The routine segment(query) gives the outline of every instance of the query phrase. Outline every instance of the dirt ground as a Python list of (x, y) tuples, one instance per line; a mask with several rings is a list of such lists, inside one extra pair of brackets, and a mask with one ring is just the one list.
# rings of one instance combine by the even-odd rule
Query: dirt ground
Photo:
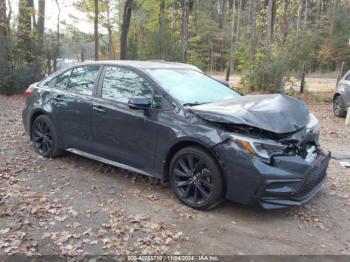
[[(21, 120), (21, 111), (24, 105), (24, 100), (21, 96), (0, 97), (0, 254), (49, 254), (68, 255), (89, 254), (95, 255), (110, 254), (208, 254), (222, 255), (245, 254), (350, 254), (350, 169), (342, 168), (334, 158), (330, 164), (326, 187), (305, 207), (268, 211), (252, 206), (243, 206), (227, 201), (211, 211), (203, 212), (193, 210), (181, 204), (173, 195), (170, 186), (161, 184), (156, 180), (71, 154), (55, 159), (44, 159), (34, 152), (28, 137), (24, 133)], [(330, 102), (319, 103), (312, 94), (307, 97), (310, 108), (320, 120), (321, 140), (323, 147), (338, 156), (350, 153), (350, 130), (344, 128), (344, 119), (333, 118)]]
[[(309, 91), (310, 92), (329, 92), (334, 91), (336, 86), (336, 82), (337, 82), (335, 78), (319, 77), (306, 77), (305, 82), (305, 90)], [(300, 87), (300, 80), (295, 78), (291, 78), (289, 82), (286, 85), (286, 89), (291, 88), (295, 90), (295, 91), (299, 91)], [(241, 86), (241, 76), (237, 75), (233, 75), (231, 76), (230, 77), (230, 83), (233, 87), (237, 87), (240, 88)], [(225, 77), (226, 76), (222, 73), (214, 73), (211, 75), (222, 78), (224, 79)]]

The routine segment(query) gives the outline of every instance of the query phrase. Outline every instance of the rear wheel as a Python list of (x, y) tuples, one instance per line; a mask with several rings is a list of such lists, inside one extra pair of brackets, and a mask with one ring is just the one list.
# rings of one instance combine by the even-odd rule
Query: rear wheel
[(171, 162), (170, 167), (170, 181), (173, 189), (177, 197), (184, 203), (192, 208), (201, 209), (208, 209), (215, 206), (222, 200), (224, 192), (223, 180), (220, 169), (217, 164), (214, 158), (203, 149), (196, 147), (189, 147), (183, 149), (176, 153)]
[(334, 115), (338, 117), (345, 117), (346, 115), (346, 108), (344, 100), (342, 96), (341, 95), (337, 95), (334, 99), (333, 103), (333, 107)]
[(44, 157), (50, 158), (51, 157), (55, 157), (61, 154), (62, 152), (59, 147), (56, 132), (53, 124), (51, 120), (45, 115), (39, 115), (34, 121), (31, 128), (31, 139), (35, 148), (38, 153)]

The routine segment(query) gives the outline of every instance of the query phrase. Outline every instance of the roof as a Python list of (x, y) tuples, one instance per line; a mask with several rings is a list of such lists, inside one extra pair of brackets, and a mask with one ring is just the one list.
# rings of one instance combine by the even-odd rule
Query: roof
[[(183, 68), (195, 70), (201, 72), (202, 72), (202, 70), (195, 66), (190, 64), (186, 64), (177, 62), (171, 62), (159, 60), (149, 61), (124, 60), (104, 60), (106, 61), (86, 62), (86, 64), (105, 64), (120, 65), (124, 65), (134, 67), (140, 69), (152, 69), (161, 68), (170, 69)], [(85, 63), (80, 63), (83, 64)]]

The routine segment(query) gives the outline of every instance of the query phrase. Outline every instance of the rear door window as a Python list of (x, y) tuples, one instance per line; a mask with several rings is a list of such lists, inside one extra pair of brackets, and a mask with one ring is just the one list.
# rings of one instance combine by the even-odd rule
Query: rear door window
[(70, 75), (72, 70), (68, 70), (68, 71), (52, 79), (48, 84), (49, 87), (55, 88), (62, 91), (66, 90), (69, 80)]
[(96, 79), (97, 79), (100, 67), (101, 66), (85, 66), (81, 67), (78, 67), (73, 69), (67, 86), (67, 91), (70, 92), (84, 95), (88, 95), (90, 96), (92, 95)]
[(57, 89), (62, 91), (66, 91), (78, 94), (87, 95), (91, 96), (93, 92), (94, 86), (98, 76), (99, 72), (100, 66), (81, 66), (67, 71), (60, 75), (50, 80), (47, 84), (49, 87)]

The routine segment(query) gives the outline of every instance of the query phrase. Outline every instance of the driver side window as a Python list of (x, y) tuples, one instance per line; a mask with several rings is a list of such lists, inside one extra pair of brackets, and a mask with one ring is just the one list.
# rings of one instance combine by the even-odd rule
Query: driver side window
[(143, 96), (148, 98), (152, 100), (153, 94), (152, 88), (150, 84), (141, 76), (125, 68), (121, 68), (114, 66), (108, 66), (105, 70), (102, 91), (102, 98), (104, 98), (124, 103), (128, 103), (129, 99), (133, 97), (139, 96)]

